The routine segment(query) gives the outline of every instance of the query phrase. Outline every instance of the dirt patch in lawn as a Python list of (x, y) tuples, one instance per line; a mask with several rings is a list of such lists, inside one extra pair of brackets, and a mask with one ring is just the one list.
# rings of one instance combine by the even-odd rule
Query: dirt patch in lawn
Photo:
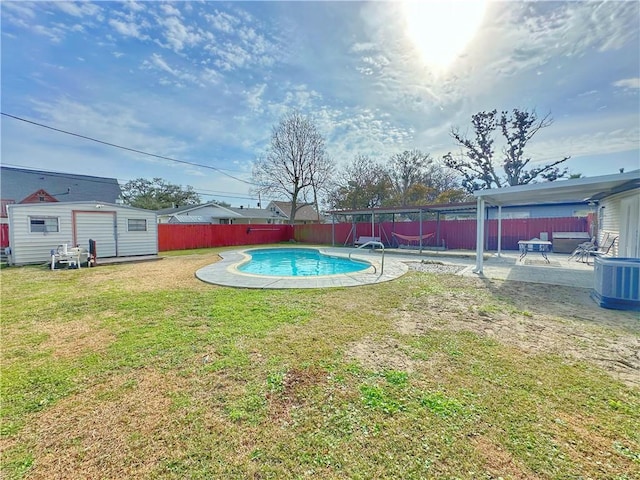
[(103, 352), (111, 342), (115, 341), (115, 335), (107, 330), (96, 328), (93, 318), (84, 318), (82, 319), (61, 323), (46, 323), (41, 325), (42, 330), (49, 335), (49, 339), (42, 343), (42, 347), (48, 350), (51, 349), (55, 358), (74, 358), (89, 352)]
[(359, 342), (351, 344), (346, 353), (346, 358), (356, 360), (366, 368), (375, 371), (393, 370), (402, 371), (409, 373), (415, 370), (416, 363), (404, 350), (406, 347), (396, 340), (388, 337), (378, 340), (374, 340), (370, 338), (366, 338)]
[(608, 310), (599, 307), (589, 298), (590, 290), (570, 287), (464, 278), (456, 276), (441, 276), (442, 281), (451, 283), (451, 288), (435, 295), (424, 295), (412, 297), (404, 306), (397, 311), (396, 328), (402, 334), (418, 335), (436, 330), (449, 331), (470, 331), (494, 338), (505, 344), (517, 347), (528, 353), (553, 353), (569, 359), (585, 360), (604, 368), (616, 378), (629, 385), (640, 386), (640, 323), (635, 312)]
[(79, 395), (66, 398), (49, 410), (44, 412), (21, 435), (36, 439), (35, 455), (38, 460), (29, 474), (29, 478), (37, 479), (72, 478), (141, 478), (149, 475), (173, 448), (172, 436), (171, 399), (166, 385), (176, 386), (182, 381), (173, 374), (159, 373), (149, 368), (124, 376), (117, 377), (105, 384), (99, 385)]
[(484, 436), (473, 437), (472, 442), (476, 449), (485, 460), (487, 470), (493, 476), (490, 478), (501, 478), (505, 477), (520, 480), (526, 480), (538, 478), (538, 477), (528, 472), (520, 462), (516, 462), (510, 453), (500, 446)]

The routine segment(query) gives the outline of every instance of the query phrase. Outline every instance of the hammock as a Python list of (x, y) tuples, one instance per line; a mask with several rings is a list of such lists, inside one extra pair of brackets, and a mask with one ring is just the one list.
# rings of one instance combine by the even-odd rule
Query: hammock
[(417, 235), (404, 235), (392, 232), (392, 236), (395, 237), (400, 245), (400, 240), (404, 240), (408, 244), (414, 243), (419, 244), (422, 239), (423, 245), (425, 240), (428, 240), (433, 237), (436, 233), (430, 233), (422, 235), (423, 236)]

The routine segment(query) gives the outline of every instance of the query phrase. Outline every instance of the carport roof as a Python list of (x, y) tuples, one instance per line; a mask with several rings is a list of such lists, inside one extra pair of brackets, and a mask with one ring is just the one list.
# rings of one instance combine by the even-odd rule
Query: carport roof
[(585, 202), (593, 200), (599, 200), (604, 197), (617, 193), (640, 187), (640, 169), (629, 172), (603, 176), (582, 178), (516, 186), (497, 189), (481, 190), (474, 192), (474, 196), (483, 199), (487, 204), (498, 205), (508, 205), (541, 204), (567, 202)]
[(378, 207), (368, 208), (350, 209), (334, 210), (327, 212), (336, 215), (371, 215), (372, 213), (377, 215), (384, 214), (400, 214), (424, 212), (454, 213), (467, 212), (475, 212), (476, 208), (476, 202), (457, 202), (459, 203), (436, 204), (417, 206), (391, 207)]

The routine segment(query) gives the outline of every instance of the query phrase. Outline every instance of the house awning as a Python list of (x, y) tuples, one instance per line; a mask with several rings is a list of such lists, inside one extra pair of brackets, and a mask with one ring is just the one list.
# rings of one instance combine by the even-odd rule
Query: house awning
[(640, 187), (640, 169), (629, 172), (603, 176), (582, 178), (501, 188), (475, 191), (474, 195), (477, 199), (477, 219), (476, 266), (474, 272), (482, 274), (483, 264), (484, 242), (484, 213), (486, 205), (505, 206), (532, 204), (546, 204), (575, 201), (580, 202), (598, 201), (608, 196)]

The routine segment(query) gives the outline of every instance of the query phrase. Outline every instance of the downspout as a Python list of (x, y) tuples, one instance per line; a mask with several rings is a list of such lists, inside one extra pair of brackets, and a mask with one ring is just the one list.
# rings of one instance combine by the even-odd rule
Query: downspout
[(485, 202), (482, 197), (478, 197), (477, 202), (477, 221), (476, 244), (476, 266), (473, 272), (479, 274), (483, 274), (483, 261), (484, 239), (484, 214)]

